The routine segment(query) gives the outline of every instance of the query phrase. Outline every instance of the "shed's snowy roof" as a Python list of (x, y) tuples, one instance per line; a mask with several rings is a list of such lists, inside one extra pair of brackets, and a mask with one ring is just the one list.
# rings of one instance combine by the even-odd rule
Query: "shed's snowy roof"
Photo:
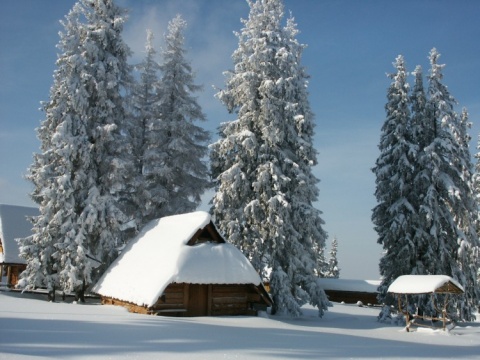
[(399, 294), (416, 294), (435, 293), (454, 292), (452, 293), (464, 292), (463, 287), (455, 280), (449, 276), (443, 275), (404, 275), (397, 278), (388, 288), (388, 292)]
[(376, 293), (381, 281), (377, 280), (356, 280), (346, 279), (324, 278), (319, 278), (318, 281), (319, 285), (325, 290), (344, 291), (357, 292), (361, 292)]
[(185, 214), (166, 217), (150, 222), (125, 248), (122, 253), (114, 262), (93, 288), (92, 291), (98, 294), (141, 305), (152, 306), (170, 283), (221, 284), (246, 284), (251, 283), (257, 285), (261, 284), (261, 279), (253, 267), (243, 254), (233, 245), (225, 243), (203, 243), (188, 247), (187, 243), (199, 229), (205, 228), (211, 221), (210, 215), (204, 211)]
[(15, 239), (26, 237), (32, 235), (32, 228), (33, 226), (27, 218), (27, 217), (40, 215), (37, 208), (10, 205), (0, 204), (0, 237), (3, 247), (3, 253), (0, 253), (0, 263), (25, 264), (25, 260), (19, 257), (19, 246)]

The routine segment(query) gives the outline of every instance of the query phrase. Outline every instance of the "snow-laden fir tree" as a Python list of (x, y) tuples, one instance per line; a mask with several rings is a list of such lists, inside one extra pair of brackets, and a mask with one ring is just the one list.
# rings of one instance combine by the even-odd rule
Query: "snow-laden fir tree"
[[(413, 90), (410, 98), (411, 106), (411, 122), (409, 128), (412, 143), (416, 145), (418, 150), (412, 161), (414, 175), (412, 204), (414, 206), (417, 223), (414, 224), (413, 241), (415, 249), (415, 262), (411, 269), (407, 274), (423, 275), (428, 273), (428, 264), (423, 264), (426, 259), (424, 254), (428, 253), (430, 248), (429, 244), (431, 240), (429, 229), (425, 226), (426, 222), (424, 215), (421, 210), (423, 199), (424, 199), (432, 180), (431, 174), (425, 164), (424, 150), (434, 140), (435, 136), (431, 122), (427, 116), (427, 100), (423, 83), (423, 71), (421, 66), (417, 65), (413, 73), (415, 80)], [(418, 306), (424, 310), (431, 297), (423, 297), (418, 300)]]
[(19, 241), (20, 249), (20, 254), (26, 261), (26, 269), (21, 275), (19, 286), (28, 290), (38, 287), (45, 287), (52, 295), (59, 284), (58, 273), (61, 269), (59, 262), (53, 255), (57, 253), (56, 245), (65, 237), (70, 237), (74, 235), (70, 230), (78, 221), (78, 215), (73, 211), (76, 199), (72, 195), (69, 176), (75, 170), (76, 182), (85, 177), (83, 172), (79, 169), (68, 169), (73, 164), (70, 159), (80, 157), (82, 150), (78, 148), (86, 139), (81, 140), (80, 136), (75, 137), (81, 142), (74, 141), (74, 136), (69, 136), (76, 124), (78, 128), (77, 134), (85, 134), (84, 123), (77, 118), (73, 118), (67, 106), (69, 97), (67, 89), (70, 85), (71, 74), (76, 68), (67, 66), (68, 58), (75, 57), (75, 50), (81, 43), (79, 32), (79, 7), (75, 5), (62, 24), (66, 30), (59, 35), (61, 39), (58, 47), (63, 53), (57, 60), (58, 69), (54, 73), (54, 83), (50, 91), (50, 101), (42, 103), (46, 118), (37, 130), (38, 137), (41, 143), (40, 148), (41, 152), (34, 155), (33, 162), (26, 177), (33, 183), (34, 187), (31, 196), (34, 202), (38, 203), (41, 214), (33, 219), (33, 235)]
[(162, 216), (161, 207), (166, 203), (168, 196), (167, 192), (161, 181), (157, 181), (162, 173), (163, 169), (160, 165), (162, 146), (162, 132), (159, 124), (161, 117), (160, 109), (158, 105), (159, 98), (158, 91), (160, 66), (156, 60), (156, 51), (153, 44), (154, 35), (151, 30), (147, 30), (147, 40), (145, 48), (146, 55), (143, 61), (134, 67), (140, 74), (139, 81), (135, 84), (132, 99), (136, 123), (134, 141), (134, 151), (136, 162), (137, 174), (139, 178), (136, 194), (137, 225), (139, 228), (148, 221)]
[[(472, 167), (468, 146), (468, 117), (465, 110), (460, 118), (454, 111), (456, 102), (442, 82), (444, 65), (438, 65), (438, 53), (434, 48), (430, 53), (430, 70), (427, 97), (424, 93), (421, 67), (415, 69), (415, 85), (410, 100), (411, 114), (409, 118), (406, 106), (398, 107), (400, 99), (405, 99), (403, 93), (397, 93), (394, 81), (389, 89), (387, 108), (387, 121), (382, 129), (380, 147), (381, 153), (374, 170), (377, 177), (377, 199), (380, 203), (374, 210), (372, 218), (379, 236), (379, 242), (383, 244), (385, 253), (380, 262), (380, 270), (383, 277), (379, 299), (386, 302), (386, 289), (397, 276), (407, 274), (423, 274), (448, 275), (458, 280), (465, 290), (465, 295), (456, 298), (450, 311), (456, 312), (461, 319), (471, 320), (479, 297), (476, 282), (476, 273), (478, 266), (478, 238), (474, 228), (478, 210), (473, 191), (472, 180)], [(421, 297), (415, 300), (422, 311), (431, 314), (436, 312), (429, 297)], [(397, 147), (388, 141), (388, 133), (391, 139), (407, 139), (406, 146), (397, 151), (398, 157), (389, 157)], [(407, 125), (400, 128), (393, 127), (387, 132), (389, 118), (405, 120)]]
[[(460, 240), (458, 253), (459, 259), (459, 267), (462, 272), (465, 279), (466, 287), (466, 292), (465, 299), (457, 305), (457, 309), (464, 318), (469, 319), (468, 311), (475, 311), (475, 307), (480, 306), (480, 292), (478, 275), (480, 270), (480, 241), (478, 231), (478, 221), (479, 211), (475, 212), (479, 205), (476, 189), (476, 181), (475, 168), (470, 161), (470, 155), (469, 144), (471, 137), (468, 132), (472, 125), (469, 121), (469, 115), (467, 109), (463, 108), (460, 117), (459, 130), (456, 134), (456, 138), (461, 147), (460, 152), (465, 160), (465, 164), (469, 168), (464, 170), (463, 176), (470, 176), (470, 184), (473, 198), (476, 202), (470, 205), (469, 227), (475, 227), (468, 232), (474, 232), (477, 238), (467, 243), (464, 239)], [(465, 300), (469, 306), (465, 307)]]
[(422, 255), (427, 274), (445, 274), (457, 279), (465, 290), (465, 295), (456, 299), (454, 306), (460, 318), (466, 320), (472, 319), (480, 298), (475, 277), (477, 264), (472, 264), (472, 254), (479, 245), (475, 227), (478, 210), (474, 195), (472, 183), (472, 166), (468, 146), (467, 121), (465, 116), (461, 117), (453, 110), (456, 102), (442, 82), (444, 65), (438, 63), (439, 54), (436, 49), (432, 49), (429, 56), (431, 68), (428, 78), (428, 98), (426, 106), (427, 120), (433, 128), (434, 140), (424, 150), (422, 167), (430, 176), (431, 182), (423, 199), (420, 210), (426, 229), (431, 236), (427, 251)]
[(372, 218), (378, 237), (377, 242), (383, 246), (384, 253), (380, 261), (380, 273), (382, 277), (382, 282), (379, 288), (379, 301), (384, 302), (387, 292), (388, 286), (400, 275), (410, 274), (416, 265), (416, 247), (414, 241), (416, 219), (415, 196), (413, 182), (415, 168), (414, 163), (419, 148), (412, 142), (410, 131), (409, 85), (407, 81), (407, 72), (403, 56), (399, 55), (393, 64), (397, 72), (388, 75), (392, 81), (387, 93), (386, 118), (382, 128), (379, 146), (380, 154), (373, 169), (376, 177), (376, 189), (375, 194), (378, 204), (373, 210)]
[(122, 92), (130, 81), (130, 68), (127, 64), (127, 57), (131, 52), (121, 37), (126, 12), (114, 4), (112, 0), (81, 0), (76, 3), (63, 22), (64, 30), (60, 35), (58, 47), (60, 51), (49, 100), (44, 104), (45, 118), (38, 132), (42, 152), (35, 155), (28, 177), (35, 186), (32, 197), (39, 204), (40, 214), (34, 221), (34, 235), (22, 242), (22, 253), (27, 260), (27, 269), (22, 275), (22, 284), (28, 288), (39, 286), (52, 287), (55, 282), (66, 292), (74, 291), (81, 299), (87, 286), (94, 281), (97, 274), (94, 269), (101, 271), (106, 268), (116, 255), (121, 226), (130, 218), (120, 210), (128, 200), (129, 186), (134, 187), (130, 177), (133, 164), (131, 146), (126, 124), (128, 119), (123, 104)]
[[(477, 143), (477, 152), (475, 155), (475, 159), (476, 159), (473, 177), (473, 184), (474, 194), (477, 201), (478, 206), (480, 207), (480, 136), (478, 136)], [(478, 247), (472, 251), (472, 263), (476, 263), (477, 269), (477, 286), (480, 286), (480, 247)], [(476, 225), (476, 229), (477, 235), (480, 239), (480, 210), (477, 214)]]
[(238, 119), (223, 124), (220, 128), (220, 140), (211, 145), (211, 164), (216, 186), (212, 210), (217, 224), (226, 237), (242, 250), (262, 276), (269, 279), (274, 302), (273, 313), (287, 313), (293, 316), (301, 315), (300, 307), (307, 302), (317, 306), (321, 316), (327, 307), (328, 301), (315, 276), (319, 254), (323, 254), (326, 235), (322, 227), (321, 212), (311, 205), (318, 197), (317, 179), (312, 172), (317, 153), (313, 147), (314, 122), (308, 99), (307, 84), (307, 75), (300, 61), (304, 46), (296, 40), (298, 31), (292, 17), (283, 25), (283, 3), (279, 0), (248, 1), (250, 12), (248, 20), (242, 20), (244, 27), (237, 35), (239, 42), (238, 49), (233, 52), (234, 70), (227, 72), (226, 88), (218, 93), (218, 97), (231, 113), (236, 113)]
[[(202, 89), (194, 81), (194, 74), (190, 64), (185, 57), (184, 33), (187, 23), (178, 15), (168, 23), (168, 32), (165, 37), (165, 47), (161, 54), (162, 60), (160, 67), (162, 74), (158, 88), (159, 100), (157, 104), (160, 117), (153, 125), (153, 131), (161, 133), (156, 145), (157, 137), (146, 138), (146, 149), (144, 165), (148, 185), (160, 184), (165, 189), (167, 196), (166, 202), (161, 207), (156, 215), (169, 215), (189, 212), (195, 210), (201, 202), (201, 195), (211, 186), (206, 159), (210, 137), (208, 132), (195, 123), (205, 120), (205, 115), (193, 94)], [(148, 151), (156, 146), (155, 153)]]
[(329, 253), (329, 257), (327, 269), (325, 275), (325, 277), (330, 278), (339, 278), (340, 273), (340, 269), (338, 265), (337, 253), (338, 249), (338, 241), (336, 237), (337, 236), (334, 236), (331, 243), (331, 248)]

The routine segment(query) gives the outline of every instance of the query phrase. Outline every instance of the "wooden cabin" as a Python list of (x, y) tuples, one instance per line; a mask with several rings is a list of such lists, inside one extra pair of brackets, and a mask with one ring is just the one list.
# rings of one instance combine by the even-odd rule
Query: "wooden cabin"
[(24, 259), (20, 258), (19, 253), (19, 246), (15, 239), (27, 237), (31, 235), (32, 224), (27, 218), (39, 215), (39, 209), (28, 207), (0, 204), (0, 277), (2, 286), (14, 287), (18, 282), (20, 274), (26, 267), (26, 263)]
[[(456, 325), (449, 317), (447, 310), (449, 299), (449, 295), (456, 294), (463, 294), (465, 289), (454, 279), (449, 276), (443, 275), (404, 275), (397, 278), (388, 288), (388, 292), (397, 296), (398, 304), (398, 311), (406, 316), (406, 332), (410, 331), (414, 327), (421, 327), (438, 328), (435, 322), (441, 322), (441, 329), (446, 331), (447, 327), (452, 328)], [(430, 316), (419, 313), (418, 308), (413, 315), (409, 313), (409, 298), (413, 295), (422, 295), (424, 294), (430, 294), (432, 298), (432, 302), (437, 312), (437, 316)], [(435, 298), (435, 294), (443, 294), (443, 303), (440, 307)]]
[(352, 304), (358, 303), (359, 301), (365, 305), (371, 304), (372, 305), (378, 305), (377, 294), (378, 296), (378, 288), (381, 282), (376, 280), (354, 280), (346, 279), (324, 278), (319, 278), (318, 282), (325, 292), (329, 300), (333, 302)]
[(123, 306), (132, 312), (163, 315), (181, 316), (254, 315), (272, 305), (272, 300), (266, 291), (258, 274), (245, 256), (234, 245), (226, 243), (213, 224), (209, 214), (205, 212), (191, 213), (166, 217), (152, 221), (127, 246), (91, 290), (100, 295), (103, 303)]

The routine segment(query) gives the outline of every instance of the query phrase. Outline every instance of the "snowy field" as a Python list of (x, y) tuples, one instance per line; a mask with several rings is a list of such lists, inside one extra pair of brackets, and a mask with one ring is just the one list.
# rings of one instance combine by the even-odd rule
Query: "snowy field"
[(120, 307), (100, 305), (93, 300), (86, 304), (76, 304), (69, 302), (50, 303), (37, 295), (1, 291), (0, 296), (0, 359), (16, 360), (21, 359), (227, 359), (343, 359), (347, 358), (376, 359), (418, 358), (427, 359), (455, 358), (460, 359), (480, 359), (480, 322), (459, 325), (449, 332), (426, 329), (408, 333), (399, 326), (377, 323), (378, 309), (352, 305), (334, 304), (322, 319), (317, 318), (315, 309), (305, 308), (305, 316), (297, 319), (272, 317), (171, 318), (132, 314)]

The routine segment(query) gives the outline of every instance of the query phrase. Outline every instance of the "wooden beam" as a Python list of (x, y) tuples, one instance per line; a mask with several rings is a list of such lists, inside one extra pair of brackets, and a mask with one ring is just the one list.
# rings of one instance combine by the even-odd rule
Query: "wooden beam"
[(213, 223), (212, 221), (203, 228), (201, 229), (198, 229), (194, 235), (192, 237), (187, 243), (187, 245), (192, 246), (198, 242), (200, 238), (204, 237), (210, 241), (212, 242), (219, 243), (225, 243), (225, 241), (221, 235), (219, 233)]
[(198, 229), (194, 235), (192, 237), (187, 243), (188, 246), (193, 246), (196, 242), (201, 233), (202, 233), (203, 229)]
[(213, 303), (212, 290), (212, 284), (208, 284), (207, 303), (207, 314), (208, 316), (212, 316), (212, 307)]
[(183, 290), (184, 294), (183, 300), (184, 308), (188, 310), (189, 308), (189, 284), (185, 283), (184, 282), (184, 286)]
[(206, 228), (209, 233), (211, 237), (214, 242), (219, 243), (224, 243), (226, 242), (222, 236), (220, 234), (213, 223), (214, 222), (210, 222), (207, 226)]

